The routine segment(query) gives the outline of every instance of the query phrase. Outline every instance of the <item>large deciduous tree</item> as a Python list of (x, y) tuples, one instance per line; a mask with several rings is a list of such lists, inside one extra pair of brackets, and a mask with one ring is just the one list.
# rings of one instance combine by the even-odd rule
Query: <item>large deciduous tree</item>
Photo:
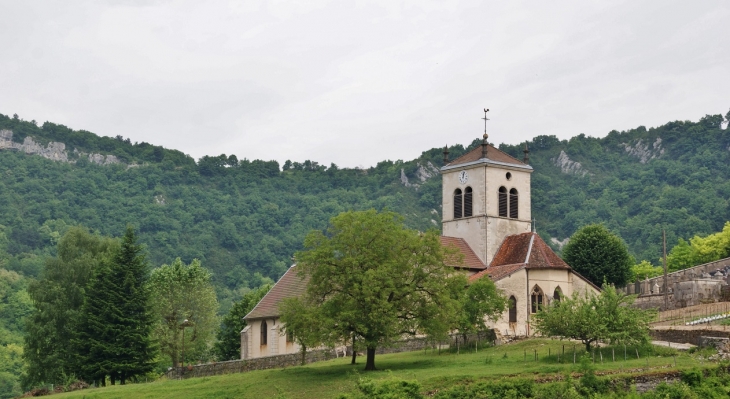
[(305, 249), (295, 255), (300, 271), (310, 278), (305, 299), (318, 306), (325, 324), (320, 327), (341, 335), (343, 341), (355, 334), (366, 349), (367, 359), (365, 370), (375, 370), (375, 352), (378, 347), (392, 344), (406, 335), (420, 333), (442, 336), (455, 322), (459, 308), (459, 297), (466, 284), (465, 278), (444, 263), (444, 253), (436, 230), (422, 233), (404, 228), (402, 217), (394, 213), (370, 211), (345, 212), (331, 219), (327, 232), (313, 231), (304, 240)]
[(581, 294), (576, 292), (569, 298), (564, 298), (560, 301), (553, 301), (549, 306), (541, 308), (534, 317), (533, 324), (537, 331), (546, 336), (559, 336), (579, 340), (586, 345), (586, 350), (590, 350), (592, 343), (601, 340), (606, 340), (614, 344), (642, 344), (648, 342), (649, 323), (654, 317), (654, 312), (640, 309), (633, 307), (635, 296), (628, 296), (617, 291), (612, 285), (604, 284), (603, 291), (598, 295), (591, 294), (586, 291)]
[(210, 272), (195, 258), (188, 266), (178, 258), (169, 265), (164, 265), (153, 271), (150, 280), (152, 295), (152, 310), (155, 320), (154, 337), (163, 353), (169, 357), (173, 366), (178, 367), (181, 362), (181, 351), (184, 344), (186, 359), (205, 357), (218, 323), (217, 313), (218, 307), (215, 291), (212, 285)]
[(288, 340), (294, 341), (300, 346), (301, 365), (306, 364), (306, 351), (328, 341), (327, 335), (332, 335), (332, 330), (327, 328), (328, 324), (325, 320), (325, 315), (322, 314), (319, 307), (307, 302), (302, 298), (287, 298), (280, 304), (279, 309), (281, 313), (281, 319), (284, 326), (284, 332), (289, 337)]
[(229, 312), (223, 319), (216, 335), (217, 340), (214, 346), (214, 352), (217, 360), (221, 361), (238, 359), (240, 358), (241, 332), (247, 324), (243, 317), (248, 314), (270, 289), (271, 284), (266, 284), (258, 288), (248, 292), (238, 301), (234, 303)]
[(121, 247), (110, 259), (102, 261), (94, 274), (94, 278), (88, 290), (82, 310), (78, 339), (74, 342), (77, 358), (77, 369), (83, 377), (103, 384), (108, 375), (113, 386), (118, 379), (123, 384), (153, 370), (153, 360), (156, 354), (150, 336), (152, 329), (152, 317), (149, 311), (150, 297), (148, 284), (149, 272), (143, 248), (137, 241), (137, 237), (132, 227), (128, 226), (122, 239)]
[(610, 232), (605, 226), (598, 224), (591, 224), (583, 227), (574, 234), (563, 250), (563, 258), (573, 269), (598, 286), (603, 282), (620, 286), (625, 285), (631, 274), (631, 268), (635, 263), (623, 241), (616, 235)]
[(113, 239), (92, 234), (82, 227), (74, 227), (67, 231), (58, 243), (58, 256), (47, 260), (40, 279), (30, 284), (28, 291), (34, 307), (32, 314), (27, 319), (23, 354), (27, 367), (23, 382), (25, 388), (46, 383), (60, 384), (75, 373), (75, 357), (72, 341), (78, 337), (78, 329), (86, 291), (98, 265), (105, 259), (109, 259), (119, 250), (119, 242)]

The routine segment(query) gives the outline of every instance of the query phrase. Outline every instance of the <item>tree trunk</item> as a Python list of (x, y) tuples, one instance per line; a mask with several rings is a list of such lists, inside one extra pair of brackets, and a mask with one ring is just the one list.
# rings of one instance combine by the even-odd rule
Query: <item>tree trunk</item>
[(120, 383), (121, 385), (125, 385), (126, 379), (126, 374), (123, 370), (120, 375)]
[(306, 363), (306, 346), (302, 345), (301, 346), (301, 364), (303, 367)]
[(586, 351), (589, 352), (591, 351), (591, 341), (586, 341), (588, 342), (585, 342), (586, 347)]
[(368, 347), (367, 350), (367, 358), (366, 362), (365, 371), (372, 371), (376, 370), (374, 362), (375, 353), (376, 349), (375, 347)]
[(116, 382), (116, 372), (111, 372), (110, 375), (110, 381), (112, 386), (114, 386)]
[(354, 331), (352, 334), (352, 356), (351, 365), (355, 365), (356, 363), (357, 353), (355, 347), (356, 337)]

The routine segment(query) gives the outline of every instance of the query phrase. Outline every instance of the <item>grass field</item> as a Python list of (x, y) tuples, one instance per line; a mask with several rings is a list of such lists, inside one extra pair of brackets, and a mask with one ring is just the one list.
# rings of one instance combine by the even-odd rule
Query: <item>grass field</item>
[[(376, 365), (380, 371), (364, 372), (364, 358), (358, 358), (358, 365), (352, 366), (349, 358), (341, 358), (305, 366), (182, 380), (161, 380), (149, 383), (89, 389), (54, 396), (60, 398), (295, 398), (333, 398), (339, 394), (352, 391), (359, 377), (379, 379), (391, 376), (419, 381), (426, 392), (457, 384), (475, 382), (503, 377), (550, 378), (578, 368), (573, 363), (573, 342), (544, 339), (531, 339), (497, 347), (480, 349), (476, 354), (473, 349), (457, 354), (445, 351), (440, 354), (430, 350), (376, 356)], [(636, 348), (627, 348), (628, 360), (624, 361), (624, 347), (614, 347), (615, 362), (610, 347), (601, 349), (603, 364), (600, 360), (600, 354), (596, 351), (596, 372), (637, 373), (648, 366), (652, 369), (675, 369), (686, 369), (706, 364), (701, 353), (678, 352), (673, 349), (654, 347), (639, 349), (640, 360), (636, 358)], [(576, 344), (577, 358), (586, 353), (580, 344)], [(558, 363), (558, 354), (567, 363)], [(535, 350), (540, 358), (535, 361)], [(562, 356), (564, 344), (566, 355)]]

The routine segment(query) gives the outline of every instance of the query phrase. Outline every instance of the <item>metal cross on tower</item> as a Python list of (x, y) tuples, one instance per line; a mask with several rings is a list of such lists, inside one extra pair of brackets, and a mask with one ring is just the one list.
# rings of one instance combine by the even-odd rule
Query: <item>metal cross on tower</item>
[(489, 119), (487, 117), (487, 112), (489, 112), (489, 109), (485, 108), (484, 109), (484, 117), (482, 118), (485, 122), (485, 126), (484, 131), (485, 136), (487, 135), (486, 130), (487, 126), (487, 122)]
[(484, 117), (482, 118), (485, 122), (485, 127), (482, 144), (481, 143), (482, 149), (481, 159), (482, 158), (487, 158), (487, 144), (488, 135), (486, 132), (486, 124), (489, 119), (487, 117), (487, 111), (488, 113), (490, 109), (484, 108)]

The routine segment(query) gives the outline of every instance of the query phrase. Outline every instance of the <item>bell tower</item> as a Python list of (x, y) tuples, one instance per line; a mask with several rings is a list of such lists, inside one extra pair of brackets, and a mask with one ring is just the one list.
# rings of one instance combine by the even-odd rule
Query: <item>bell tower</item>
[(441, 169), (442, 179), (442, 229), (444, 236), (455, 237), (464, 239), (481, 260), (488, 266), (505, 237), (531, 231), (531, 206), (530, 177), (533, 169), (528, 163), (528, 151), (526, 146), (524, 163), (487, 143), (486, 125), (488, 109), (484, 109), (485, 131), (481, 145), (452, 161), (448, 162), (448, 148), (444, 149), (444, 165)]

